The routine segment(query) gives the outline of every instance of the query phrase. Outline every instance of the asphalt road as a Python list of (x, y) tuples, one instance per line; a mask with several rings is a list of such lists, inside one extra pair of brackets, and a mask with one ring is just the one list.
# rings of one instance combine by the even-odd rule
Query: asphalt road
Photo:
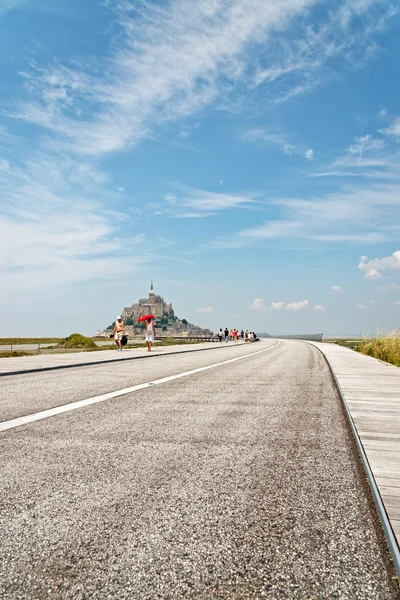
[(116, 600), (301, 598), (398, 599), (385, 545), (345, 418), (326, 365), (318, 350), (303, 342), (284, 341), (272, 349), (276, 341), (270, 340), (257, 344), (189, 354), (8, 377), (1, 381), (0, 420), (5, 420), (192, 370), (253, 353), (242, 359), (0, 433), (1, 460), (0, 465), (0, 598), (5, 600), (82, 599)]

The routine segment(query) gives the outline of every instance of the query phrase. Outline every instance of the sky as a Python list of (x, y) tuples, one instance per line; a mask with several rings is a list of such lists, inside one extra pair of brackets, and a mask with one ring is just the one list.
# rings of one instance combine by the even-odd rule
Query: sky
[(0, 0), (0, 336), (63, 336), (76, 331), (88, 335), (110, 324), (124, 307), (147, 295), (153, 277), (155, 292), (171, 302), (178, 317), (214, 330), (227, 326), (279, 334), (373, 335), (377, 328), (392, 330), (400, 325), (400, 5), (394, 0), (137, 0)]

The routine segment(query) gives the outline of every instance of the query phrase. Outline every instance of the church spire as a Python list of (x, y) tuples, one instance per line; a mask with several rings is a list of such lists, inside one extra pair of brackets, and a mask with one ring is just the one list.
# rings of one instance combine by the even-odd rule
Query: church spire
[(151, 286), (150, 291), (153, 292), (153, 279), (151, 279)]

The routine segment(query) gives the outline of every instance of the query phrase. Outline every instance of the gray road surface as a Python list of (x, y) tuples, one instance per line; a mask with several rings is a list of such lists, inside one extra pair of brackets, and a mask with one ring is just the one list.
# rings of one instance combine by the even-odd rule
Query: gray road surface
[[(285, 341), (271, 351), (154, 387), (0, 434), (1, 448), (0, 480), (2, 484), (0, 520), (1, 557), (0, 570), (0, 597), (5, 600), (82, 599), (154, 600), (159, 599), (252, 599), (265, 598), (324, 599), (329, 598), (398, 599), (383, 540), (341, 407), (326, 366), (318, 350), (302, 342)], [(195, 354), (68, 370), (50, 374), (41, 373), (5, 378), (0, 385), (13, 395), (0, 404), (0, 411), (6, 418), (113, 389), (118, 389), (150, 377), (154, 378), (195, 368), (192, 361), (216, 363), (215, 352)], [(275, 342), (271, 341), (249, 347), (225, 348), (226, 358), (255, 351)]]

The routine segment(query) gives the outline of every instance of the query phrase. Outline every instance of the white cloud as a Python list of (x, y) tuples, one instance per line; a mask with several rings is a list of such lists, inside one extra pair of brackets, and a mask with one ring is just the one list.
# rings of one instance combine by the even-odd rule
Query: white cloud
[(377, 279), (382, 277), (380, 271), (385, 270), (396, 269), (400, 269), (400, 250), (394, 252), (391, 256), (369, 260), (367, 256), (361, 256), (358, 268), (364, 273), (364, 277), (368, 279)]
[(261, 298), (256, 298), (252, 303), (249, 308), (252, 310), (255, 310), (263, 312), (265, 311), (265, 307), (264, 300)]
[(175, 203), (177, 199), (176, 195), (172, 193), (168, 193), (164, 196), (164, 200), (171, 203)]
[(284, 307), (284, 302), (282, 301), (278, 301), (280, 302), (272, 302), (271, 307), (272, 309), (277, 310), (282, 310)]
[(358, 304), (357, 306), (356, 304), (356, 308), (359, 310), (366, 310), (367, 308), (366, 306), (362, 304)]
[(210, 305), (205, 307), (196, 309), (196, 312), (201, 313), (212, 313), (213, 311), (214, 310), (212, 305)]
[(297, 311), (302, 310), (305, 308), (307, 308), (309, 303), (308, 300), (304, 300), (304, 301), (290, 303), (285, 306), (285, 310), (293, 311)]
[(392, 136), (400, 136), (400, 117), (396, 117), (390, 126), (382, 131), (384, 134)]
[(320, 312), (326, 312), (327, 310), (324, 306), (317, 304), (312, 309), (313, 311)]
[(400, 300), (396, 300), (398, 301), (394, 301), (393, 304), (396, 305), (400, 305)]
[(272, 302), (271, 306), (270, 308), (274, 310), (280, 310), (297, 311), (302, 310), (305, 308), (307, 308), (309, 303), (308, 300), (303, 300), (305, 301), (295, 302), (289, 303), (285, 305), (286, 304), (282, 301), (276, 302)]
[(333, 291), (337, 293), (343, 293), (344, 291), (342, 287), (338, 285), (333, 285), (332, 288)]
[(314, 153), (313, 149), (310, 148), (305, 151), (305, 157), (310, 160), (312, 160), (314, 157)]
[(372, 280), (381, 278), (383, 276), (375, 269), (368, 269), (365, 273), (364, 277), (367, 279), (368, 279)]

